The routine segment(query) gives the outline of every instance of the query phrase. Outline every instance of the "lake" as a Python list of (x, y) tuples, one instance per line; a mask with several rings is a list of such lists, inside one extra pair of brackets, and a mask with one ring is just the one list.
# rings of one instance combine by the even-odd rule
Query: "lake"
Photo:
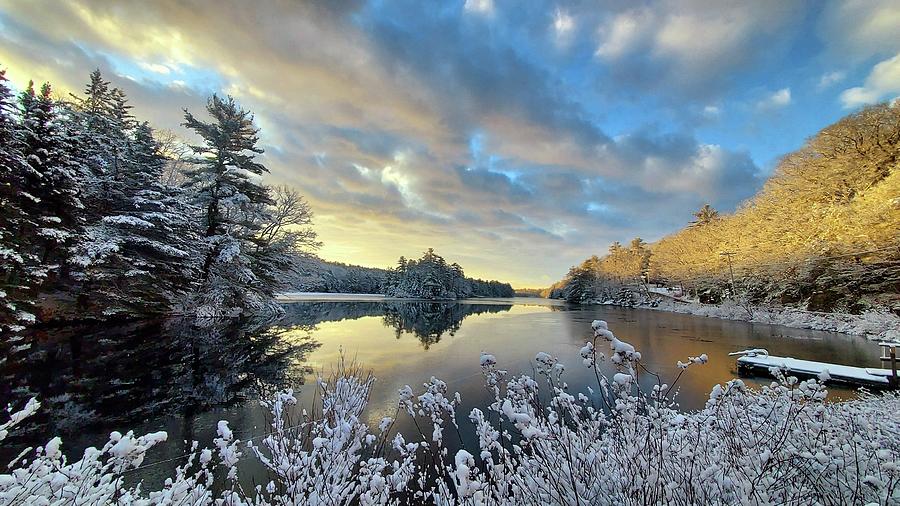
[[(185, 440), (211, 444), (217, 420), (227, 419), (238, 438), (246, 440), (268, 431), (267, 414), (255, 400), (280, 388), (294, 387), (303, 406), (312, 403), (316, 374), (330, 371), (341, 359), (354, 362), (377, 377), (366, 416), (374, 429), (383, 416), (395, 416), (398, 389), (408, 384), (416, 391), (433, 375), (463, 396), (458, 413), (464, 440), (473, 436), (466, 426), (468, 411), (490, 399), (483, 383), (478, 360), (482, 350), (497, 356), (498, 366), (512, 373), (531, 373), (535, 354), (542, 350), (558, 357), (566, 367), (565, 379), (574, 393), (596, 383), (581, 361), (579, 350), (592, 335), (591, 321), (605, 319), (618, 338), (634, 345), (642, 354), (645, 366), (670, 382), (678, 373), (676, 362), (706, 352), (710, 363), (690, 368), (678, 383), (681, 409), (692, 410), (702, 407), (712, 386), (736, 377), (735, 359), (728, 352), (762, 347), (776, 355), (880, 368), (878, 345), (865, 339), (846, 335), (700, 317), (658, 311), (604, 306), (579, 306), (540, 298), (478, 299), (455, 302), (400, 301), (342, 297), (338, 300), (308, 300), (284, 304), (285, 316), (276, 322), (223, 322), (201, 325), (189, 320), (120, 323), (35, 330), (29, 337), (32, 347), (1, 367), (0, 402), (20, 404), (35, 394), (43, 403), (42, 413), (3, 444), (0, 460), (7, 462), (26, 445), (42, 444), (53, 435), (62, 435), (67, 456), (79, 456), (85, 447), (104, 444), (111, 430), (168, 431), (170, 441), (151, 451), (139, 476), (153, 486), (169, 475), (186, 450)], [(397, 427), (409, 439), (413, 436), (411, 423), (401, 417)], [(832, 390), (833, 400), (854, 396), (850, 390)], [(655, 380), (649, 375), (641, 375), (640, 382), (648, 386)], [(744, 379), (755, 385), (767, 384), (770, 379)]]

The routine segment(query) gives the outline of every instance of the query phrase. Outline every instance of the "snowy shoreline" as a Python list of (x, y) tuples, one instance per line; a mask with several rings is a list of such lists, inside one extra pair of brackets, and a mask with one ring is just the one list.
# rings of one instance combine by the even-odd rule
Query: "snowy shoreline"
[(464, 299), (436, 298), (403, 297), (381, 294), (357, 293), (328, 292), (284, 292), (276, 294), (275, 299), (278, 303), (284, 303), (310, 301), (353, 302), (386, 301), (431, 302), (439, 303), (444, 302), (450, 303), (459, 301)]
[[(871, 340), (900, 340), (900, 318), (886, 311), (869, 311), (862, 314), (812, 312), (786, 307), (750, 307), (752, 318), (744, 306), (736, 304), (702, 304), (698, 302), (678, 300), (673, 298), (661, 297), (657, 306), (646, 304), (635, 306), (639, 308), (731, 320), (784, 326), (794, 328), (835, 332), (864, 337)], [(618, 305), (609, 301), (603, 302), (595, 301), (591, 304), (610, 305)]]
[[(592, 300), (584, 303), (590, 305), (606, 305), (638, 308), (730, 320), (783, 326), (793, 328), (835, 332), (864, 337), (871, 340), (900, 340), (900, 318), (886, 311), (871, 311), (861, 314), (812, 312), (786, 307), (751, 307), (752, 318), (743, 305), (725, 303), (717, 305), (700, 303), (694, 300), (679, 299), (654, 290), (658, 305), (642, 304), (632, 306), (611, 301)], [(406, 301), (427, 299), (407, 299), (387, 296), (380, 294), (361, 294), (306, 292), (283, 292), (276, 296), (277, 302), (284, 303), (306, 301)], [(428, 300), (432, 302), (454, 302), (445, 300)]]
[(379, 301), (387, 299), (387, 295), (379, 294), (335, 293), (321, 292), (282, 292), (275, 295), (277, 303), (283, 302), (332, 300), (337, 301), (361, 301), (370, 300)]

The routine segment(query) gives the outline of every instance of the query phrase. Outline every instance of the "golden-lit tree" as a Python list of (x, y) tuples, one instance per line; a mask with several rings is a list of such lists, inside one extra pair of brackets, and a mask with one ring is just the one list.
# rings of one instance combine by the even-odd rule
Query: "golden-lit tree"
[[(664, 238), (652, 246), (651, 275), (673, 281), (722, 283), (728, 273), (727, 263), (721, 253), (730, 250), (737, 275), (746, 280), (810, 285), (809, 293), (800, 293), (799, 298), (814, 297), (816, 292), (834, 290), (828, 285), (877, 283), (874, 292), (896, 292), (900, 276), (900, 175), (900, 105), (879, 104), (850, 115), (827, 127), (813, 137), (799, 150), (784, 157), (761, 191), (732, 214), (721, 216), (706, 205), (696, 213), (692, 225)], [(880, 303), (897, 304), (896, 297), (880, 297)], [(868, 290), (855, 286), (856, 296), (864, 296)]]
[(711, 223), (719, 217), (719, 213), (713, 208), (708, 204), (704, 204), (702, 208), (694, 214), (695, 219), (691, 224), (695, 226), (700, 226), (707, 225)]

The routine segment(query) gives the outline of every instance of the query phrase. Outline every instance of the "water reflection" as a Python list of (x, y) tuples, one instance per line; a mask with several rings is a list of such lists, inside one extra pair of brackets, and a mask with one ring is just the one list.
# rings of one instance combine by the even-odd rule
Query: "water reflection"
[(440, 341), (444, 335), (452, 336), (459, 330), (464, 319), (471, 315), (507, 312), (514, 306), (508, 303), (484, 303), (478, 304), (423, 301), (396, 301), (370, 302), (315, 302), (287, 304), (285, 316), (277, 325), (296, 325), (313, 326), (319, 323), (331, 321), (353, 320), (369, 316), (381, 316), (384, 325), (393, 329), (396, 338), (400, 338), (405, 334), (413, 334), (426, 350)]
[(278, 388), (299, 387), (312, 372), (306, 362), (309, 354), (321, 345), (312, 337), (320, 323), (353, 320), (369, 316), (380, 317), (397, 339), (406, 334), (415, 335), (426, 350), (447, 335), (453, 335), (468, 315), (509, 311), (512, 304), (457, 304), (391, 301), (387, 302), (324, 302), (287, 305), (284, 317), (277, 321), (242, 321), (226, 320), (199, 322), (189, 319), (83, 325), (34, 330), (28, 337), (30, 348), (17, 354), (0, 367), (0, 403), (20, 405), (34, 395), (41, 400), (44, 409), (16, 437), (26, 440), (38, 435), (71, 433), (87, 430), (100, 432), (128, 427), (153, 417), (176, 414), (188, 421), (213, 407), (229, 406), (264, 396)]
[(439, 342), (445, 333), (452, 336), (459, 330), (462, 322), (467, 316), (475, 314), (507, 312), (511, 309), (512, 305), (474, 305), (452, 304), (429, 302), (412, 302), (410, 303), (390, 303), (385, 305), (383, 320), (385, 325), (394, 328), (395, 335), (398, 339), (405, 333), (412, 333), (419, 339), (423, 347), (427, 350), (433, 345)]
[[(303, 365), (308, 354), (319, 346), (307, 332), (306, 338), (296, 338), (305, 330), (302, 325), (273, 325), (269, 322), (226, 321), (201, 325), (191, 319), (77, 326), (37, 330), (27, 337), (32, 347), (5, 363), (1, 370), (0, 402), (19, 404), (36, 395), (44, 405), (40, 415), (27, 425), (28, 430), (41, 434), (63, 434), (105, 426), (118, 428), (162, 414), (180, 413), (188, 418), (213, 406), (226, 406), (242, 402), (274, 388), (302, 384), (307, 373)], [(288, 341), (281, 338), (286, 332), (296, 337)]]
[[(464, 399), (458, 411), (465, 439), (476, 437), (464, 420), (472, 408), (490, 403), (490, 394), (484, 387), (477, 361), (481, 351), (493, 352), (509, 374), (530, 373), (536, 352), (545, 351), (560, 357), (571, 392), (585, 391), (596, 379), (583, 365), (577, 351), (591, 336), (590, 321), (605, 318), (618, 337), (637, 346), (647, 367), (670, 382), (677, 374), (676, 361), (707, 352), (709, 364), (693, 369), (681, 379), (679, 401), (684, 409), (702, 408), (712, 385), (734, 378), (734, 359), (726, 354), (739, 349), (766, 347), (776, 354), (860, 366), (879, 366), (877, 345), (849, 336), (643, 310), (592, 306), (564, 306), (550, 301), (518, 300), (442, 302), (424, 301), (338, 301), (286, 303), (284, 317), (276, 322), (224, 322), (204, 327), (192, 321), (178, 320), (46, 329), (30, 334), (31, 349), (0, 365), (0, 402), (20, 404), (33, 395), (44, 403), (42, 414), (0, 447), (0, 461), (9, 461), (23, 446), (45, 443), (48, 435), (63, 435), (68, 455), (79, 455), (85, 446), (103, 444), (110, 430), (168, 431), (172, 443), (158, 447), (148, 459), (167, 463), (185, 453), (179, 442), (195, 439), (209, 445), (218, 420), (226, 419), (241, 439), (259, 435), (267, 429), (266, 413), (252, 400), (280, 387), (295, 387), (303, 407), (309, 407), (316, 395), (310, 384), (316, 370), (327, 370), (346, 354), (376, 375), (365, 418), (373, 425), (396, 411), (397, 390), (407, 384), (415, 388), (432, 375), (442, 379)], [(169, 475), (173, 464), (152, 469), (160, 483)], [(402, 420), (396, 428), (409, 435), (415, 430)], [(601, 367), (607, 375), (616, 372), (607, 361)], [(654, 379), (648, 374), (639, 379), (646, 388)]]

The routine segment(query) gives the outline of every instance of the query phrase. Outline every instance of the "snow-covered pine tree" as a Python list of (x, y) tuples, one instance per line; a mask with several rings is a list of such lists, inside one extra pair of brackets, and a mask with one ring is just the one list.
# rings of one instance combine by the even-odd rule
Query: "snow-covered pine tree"
[(32, 83), (26, 89), (20, 96), (23, 137), (23, 152), (28, 166), (22, 179), (23, 187), (19, 195), (22, 208), (29, 219), (21, 223), (19, 234), (23, 241), (21, 250), (38, 256), (45, 272), (37, 273), (42, 276), (46, 274), (50, 283), (65, 280), (68, 276), (70, 249), (83, 218), (84, 206), (81, 200), (82, 167), (78, 158), (73, 155), (74, 149), (71, 134), (60, 115), (49, 84), (45, 83), (37, 94)]
[(72, 96), (80, 103), (82, 110), (91, 114), (89, 118), (95, 121), (102, 121), (107, 117), (112, 107), (112, 102), (110, 94), (110, 82), (104, 80), (99, 69), (95, 69), (90, 75), (90, 82), (86, 85), (84, 93), (85, 97)]
[(165, 163), (148, 123), (137, 126), (114, 184), (120, 190), (120, 199), (110, 202), (106, 214), (86, 228), (84, 238), (78, 249), (78, 259), (86, 285), (85, 292), (91, 299), (91, 304), (103, 308), (106, 314), (123, 313), (131, 315), (165, 312), (183, 300), (196, 278), (197, 263), (194, 254), (201, 243), (194, 218), (196, 210), (188, 204), (182, 190), (163, 184), (159, 179)]
[[(114, 94), (109, 82), (104, 80), (100, 71), (95, 69), (91, 74), (83, 96), (71, 95), (73, 101), (67, 105), (79, 158), (84, 161), (85, 171), (84, 200), (86, 204), (85, 225), (74, 250), (73, 263), (77, 266), (72, 276), (79, 281), (78, 302), (81, 310), (89, 313), (101, 307), (106, 315), (125, 313), (141, 303), (125, 291), (129, 281), (123, 274), (132, 267), (131, 259), (123, 254), (125, 236), (129, 235), (127, 220), (117, 220), (118, 213), (127, 209), (130, 201), (122, 171), (129, 148), (129, 133), (126, 129), (127, 110), (124, 105), (124, 95)], [(132, 221), (130, 227), (138, 227), (138, 222)]]
[(88, 210), (87, 220), (90, 225), (96, 223), (118, 202), (125, 200), (120, 179), (120, 174), (128, 148), (130, 126), (132, 122), (123, 93), (119, 90), (111, 88), (110, 83), (104, 80), (100, 71), (95, 69), (90, 76), (90, 82), (86, 85), (83, 96), (71, 94), (72, 102), (66, 105), (73, 129), (73, 136), (77, 141), (79, 156), (87, 169), (84, 200)]
[(75, 261), (80, 268), (76, 276), (82, 282), (80, 302), (85, 309), (102, 308), (104, 315), (122, 314), (133, 315), (165, 312), (182, 299), (195, 278), (194, 251), (199, 243), (191, 209), (179, 188), (167, 186), (160, 181), (165, 160), (148, 124), (135, 125), (125, 94), (117, 88), (111, 89), (96, 70), (83, 98), (77, 96), (72, 108), (74, 117), (81, 128), (85, 157), (90, 160), (91, 199), (93, 208), (76, 249)]
[(0, 336), (16, 334), (22, 327), (34, 321), (31, 304), (35, 290), (42, 281), (40, 260), (31, 247), (27, 247), (25, 239), (21, 234), (30, 218), (21, 203), (25, 184), (24, 177), (31, 169), (25, 159), (23, 133), (18, 122), (17, 111), (12, 91), (7, 84), (6, 71), (0, 68)]
[(206, 242), (200, 277), (201, 284), (195, 300), (197, 314), (203, 316), (238, 315), (247, 311), (278, 311), (278, 306), (274, 303), (273, 260), (269, 258), (268, 243), (259, 235), (267, 218), (267, 207), (273, 203), (268, 188), (261, 184), (259, 177), (269, 170), (254, 158), (264, 151), (257, 146), (258, 132), (251, 113), (239, 107), (230, 96), (224, 99), (214, 95), (208, 100), (207, 111), (214, 121), (203, 122), (185, 109), (185, 126), (198, 134), (204, 143), (191, 147), (196, 155), (193, 166), (186, 171), (186, 188), (193, 193), (196, 205), (201, 209), (203, 234)]
[(112, 95), (109, 82), (104, 80), (99, 70), (94, 70), (82, 96), (71, 94), (72, 101), (67, 106), (73, 136), (78, 151), (77, 156), (84, 162), (84, 201), (86, 205), (85, 224), (74, 249), (73, 262), (75, 266), (73, 277), (79, 282), (78, 301), (81, 310), (89, 312), (96, 308), (105, 307), (108, 314), (124, 312), (129, 304), (119, 301), (115, 293), (125, 280), (120, 280), (119, 271), (127, 266), (120, 256), (122, 240), (115, 224), (106, 222), (105, 217), (125, 207), (127, 200), (124, 185), (119, 178), (120, 167), (123, 163), (122, 154), (127, 151), (127, 135), (114, 120)]
[(127, 214), (153, 226), (148, 228), (140, 227), (136, 229), (139, 233), (126, 237), (126, 247), (134, 250), (134, 255), (147, 265), (148, 269), (141, 273), (142, 279), (132, 288), (144, 303), (151, 302), (165, 310), (174, 303), (182, 302), (195, 285), (199, 264), (194, 253), (201, 249), (200, 232), (196, 222), (197, 209), (188, 202), (188, 195), (180, 188), (163, 183), (161, 179), (167, 162), (160, 151), (160, 147), (149, 124), (145, 122), (136, 127), (124, 179), (130, 200)]

